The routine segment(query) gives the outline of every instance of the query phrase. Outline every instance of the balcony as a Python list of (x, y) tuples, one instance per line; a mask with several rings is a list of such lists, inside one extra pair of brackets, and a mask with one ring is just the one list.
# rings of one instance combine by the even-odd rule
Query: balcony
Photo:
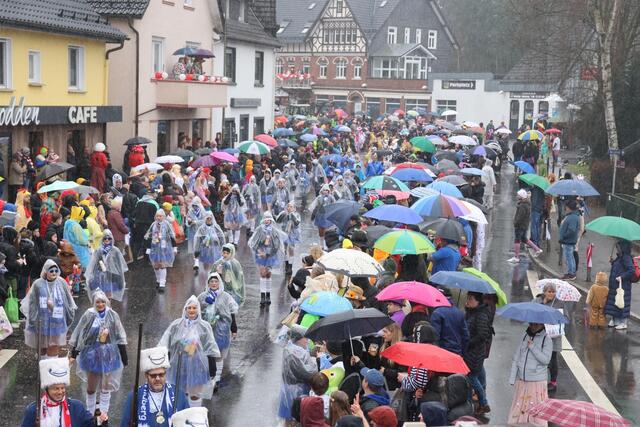
[(285, 89), (312, 89), (312, 78), (303, 78), (301, 79), (297, 77), (287, 79), (282, 79), (276, 78), (276, 86)]
[(156, 86), (156, 106), (162, 108), (182, 108), (186, 109), (201, 108), (222, 108), (227, 106), (227, 91), (228, 83), (223, 82), (221, 78), (216, 78), (212, 77), (209, 81), (161, 79), (155, 78), (151, 80)]

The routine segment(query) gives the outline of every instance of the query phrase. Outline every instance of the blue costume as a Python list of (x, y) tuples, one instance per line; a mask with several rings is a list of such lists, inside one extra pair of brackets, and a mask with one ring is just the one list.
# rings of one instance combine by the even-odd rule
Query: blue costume
[[(95, 420), (92, 414), (89, 413), (81, 402), (77, 400), (67, 398), (69, 412), (71, 417), (71, 427), (95, 427)], [(25, 414), (20, 427), (34, 427), (36, 424), (36, 402), (32, 402), (25, 410)], [(130, 424), (126, 424), (127, 427)]]
[[(163, 391), (162, 401), (159, 408), (155, 408), (155, 403), (151, 398), (148, 384), (144, 384), (138, 388), (136, 411), (138, 422), (138, 426), (159, 427), (169, 427), (169, 421), (171, 416), (174, 412), (174, 401), (175, 403), (175, 412), (188, 408), (189, 404), (184, 393), (179, 393), (176, 402), (175, 390), (175, 386), (170, 384), (166, 384)], [(129, 392), (124, 407), (120, 427), (129, 427), (131, 424), (131, 411), (133, 396), (133, 392)], [(161, 423), (157, 422), (158, 409), (161, 409), (163, 422)]]
[[(145, 235), (145, 240), (151, 239), (149, 257), (154, 269), (160, 269), (172, 267), (175, 257), (173, 246), (175, 239), (173, 228), (166, 219), (160, 221), (154, 221)], [(166, 214), (160, 208), (155, 215), (162, 215), (166, 218)]]

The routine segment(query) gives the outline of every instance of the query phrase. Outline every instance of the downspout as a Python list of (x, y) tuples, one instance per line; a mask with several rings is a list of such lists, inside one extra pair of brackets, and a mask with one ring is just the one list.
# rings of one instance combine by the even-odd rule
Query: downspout
[(135, 91), (134, 114), (134, 136), (138, 137), (139, 125), (138, 121), (139, 115), (139, 100), (140, 78), (140, 41), (139, 32), (134, 28), (133, 24), (133, 20), (130, 16), (128, 19), (128, 25), (129, 27), (135, 35), (135, 67), (136, 65), (135, 74)]
[[(108, 105), (109, 103), (108, 95), (109, 75), (109, 68), (108, 63), (110, 54), (119, 50), (123, 49), (126, 38), (119, 42), (119, 45), (111, 49), (108, 49), (105, 54), (104, 70), (103, 99), (105, 104)], [(102, 125), (102, 141), (106, 143), (107, 139), (107, 124)]]

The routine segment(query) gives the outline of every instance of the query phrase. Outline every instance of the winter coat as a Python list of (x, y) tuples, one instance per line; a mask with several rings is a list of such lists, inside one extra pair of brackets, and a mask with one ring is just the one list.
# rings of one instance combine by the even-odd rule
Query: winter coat
[(430, 322), (438, 334), (439, 337), (438, 346), (449, 351), (462, 355), (468, 344), (469, 340), (469, 331), (463, 314), (452, 302), (452, 307), (439, 307), (435, 308), (430, 318)]
[(564, 217), (559, 230), (559, 243), (566, 245), (575, 245), (578, 239), (579, 230), (580, 226), (580, 213), (577, 211), (573, 211)]
[(481, 371), (491, 337), (491, 331), (490, 316), (486, 305), (482, 304), (475, 308), (467, 308), (465, 319), (469, 333), (469, 341), (466, 348), (463, 353), (465, 362), (473, 374), (478, 373)]
[(459, 251), (448, 245), (437, 250), (436, 252), (432, 253), (430, 257), (433, 263), (432, 271), (432, 275), (440, 271), (456, 271), (458, 267), (461, 257)]
[[(634, 273), (635, 269), (633, 264), (633, 260), (630, 254), (631, 251), (630, 242), (623, 240), (618, 242), (622, 252), (611, 262), (611, 270), (609, 274), (609, 291), (604, 314), (613, 316), (615, 318), (628, 318), (630, 314), (631, 297), (632, 285), (630, 280)], [(624, 291), (624, 299), (625, 305), (624, 309), (619, 309), (615, 304), (615, 298), (618, 285), (617, 277), (622, 277), (622, 287)]]
[(111, 209), (107, 215), (107, 220), (108, 226), (112, 233), (114, 238), (114, 242), (121, 242), (125, 240), (125, 235), (129, 233), (129, 228), (125, 224), (121, 214), (117, 209)]
[(531, 208), (531, 202), (527, 199), (519, 199), (517, 203), (516, 211), (514, 219), (514, 229), (528, 229), (529, 224), (530, 220)]
[(8, 185), (22, 186), (24, 182), (24, 178), (27, 171), (27, 166), (22, 164), (19, 160), (13, 160), (11, 163), (11, 170), (9, 174), (9, 180)]
[(548, 378), (548, 365), (551, 359), (553, 348), (553, 344), (550, 338), (546, 334), (545, 329), (543, 329), (534, 336), (532, 349), (528, 347), (529, 335), (525, 332), (518, 348), (514, 354), (512, 361), (509, 383), (513, 385), (516, 380), (529, 381), (542, 381), (546, 382)]

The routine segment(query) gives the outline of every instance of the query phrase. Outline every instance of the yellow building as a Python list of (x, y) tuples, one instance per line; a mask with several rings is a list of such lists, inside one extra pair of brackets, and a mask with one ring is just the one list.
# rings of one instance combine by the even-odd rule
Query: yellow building
[[(105, 142), (107, 122), (121, 121), (123, 109), (119, 106), (108, 106), (108, 58), (112, 50), (121, 49), (126, 36), (93, 10), (86, 0), (0, 0), (0, 152), (4, 158), (5, 170), (0, 172), (6, 178), (12, 153), (28, 146), (33, 158), (41, 146), (46, 146), (55, 151), (61, 159), (74, 164), (86, 163), (86, 156), (97, 142)], [(17, 184), (18, 177), (8, 176), (9, 183)]]

